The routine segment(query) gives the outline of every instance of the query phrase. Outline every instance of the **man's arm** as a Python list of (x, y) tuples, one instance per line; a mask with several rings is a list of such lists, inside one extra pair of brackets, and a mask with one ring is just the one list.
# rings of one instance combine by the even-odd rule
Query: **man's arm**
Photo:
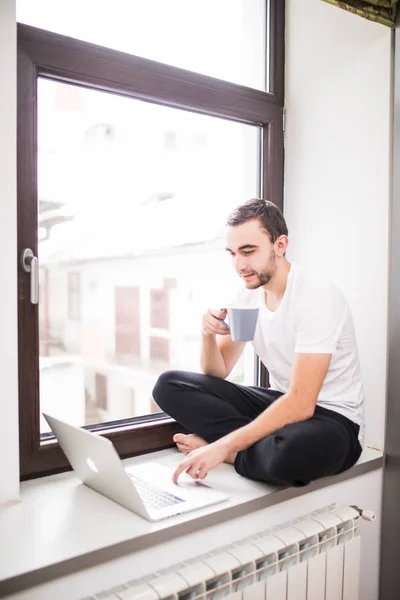
[(226, 315), (226, 310), (211, 309), (203, 316), (202, 331), (202, 339), (200, 363), (202, 372), (205, 374), (211, 375), (225, 379), (230, 373), (237, 362), (245, 346), (246, 342), (236, 342), (232, 341), (229, 330), (221, 321)]
[(273, 433), (288, 424), (306, 420), (313, 415), (320, 390), (328, 370), (332, 354), (317, 354), (297, 353), (295, 357), (291, 375), (290, 389), (255, 419), (250, 423), (232, 432), (213, 443), (190, 452), (187, 457), (178, 466), (173, 476), (173, 481), (176, 483), (181, 472), (185, 471), (194, 478), (203, 479), (210, 470), (227, 460), (231, 461), (236, 453), (249, 447), (261, 439)]

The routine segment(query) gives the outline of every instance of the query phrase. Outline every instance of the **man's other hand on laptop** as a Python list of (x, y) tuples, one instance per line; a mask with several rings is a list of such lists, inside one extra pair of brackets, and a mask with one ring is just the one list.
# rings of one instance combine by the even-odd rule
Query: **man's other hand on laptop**
[(203, 479), (207, 476), (208, 472), (222, 463), (227, 462), (233, 464), (235, 456), (233, 456), (228, 445), (225, 440), (221, 439), (218, 441), (196, 449), (187, 454), (184, 460), (180, 462), (173, 475), (173, 482), (177, 484), (179, 475), (184, 471), (194, 479)]

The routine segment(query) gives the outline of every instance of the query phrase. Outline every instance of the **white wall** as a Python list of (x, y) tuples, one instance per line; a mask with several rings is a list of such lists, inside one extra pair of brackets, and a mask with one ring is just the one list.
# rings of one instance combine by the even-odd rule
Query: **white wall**
[(0, 253), (1, 260), (0, 277), (0, 330), (1, 334), (0, 353), (0, 379), (1, 383), (0, 404), (0, 504), (17, 498), (19, 494), (18, 416), (17, 331), (16, 212), (16, 36), (14, 0), (0, 0), (0, 80), (1, 84), (0, 103)]
[(325, 272), (339, 285), (349, 299), (355, 322), (366, 394), (366, 443), (383, 447), (386, 385), (387, 339), (389, 185), (391, 118), (391, 30), (325, 3), (312, 0), (287, 0), (286, 93), (287, 116), (285, 182), (285, 213), (288, 221), (290, 245), (289, 257), (294, 261)]

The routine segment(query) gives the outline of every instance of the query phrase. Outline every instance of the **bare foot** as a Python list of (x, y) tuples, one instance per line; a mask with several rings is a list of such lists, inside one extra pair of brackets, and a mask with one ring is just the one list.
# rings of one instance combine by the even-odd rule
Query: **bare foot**
[[(179, 433), (173, 436), (173, 440), (176, 444), (179, 450), (184, 453), (188, 453), (207, 444), (205, 440), (199, 436), (195, 434), (189, 434), (187, 435)], [(234, 464), (237, 452), (233, 452), (226, 458), (225, 462), (229, 464)]]
[(173, 440), (176, 444), (179, 450), (184, 453), (188, 453), (198, 448), (208, 444), (204, 439), (199, 436), (195, 434), (189, 434), (187, 435), (179, 433), (173, 436)]

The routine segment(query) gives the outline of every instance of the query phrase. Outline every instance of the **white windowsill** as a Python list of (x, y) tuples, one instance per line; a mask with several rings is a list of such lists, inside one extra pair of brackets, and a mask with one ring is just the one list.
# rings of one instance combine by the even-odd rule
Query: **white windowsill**
[[(379, 468), (383, 465), (383, 452), (366, 447), (357, 465), (340, 475), (319, 480), (305, 487), (293, 488), (280, 488), (248, 480), (238, 475), (232, 466), (222, 465), (208, 475), (207, 482), (226, 493), (230, 499), (226, 502), (155, 523), (149, 522), (81, 484), (73, 472), (68, 472), (21, 483), (21, 503), (0, 508), (0, 597), (61, 576), (161, 543), (171, 538), (197, 531), (209, 526), (267, 507)], [(183, 458), (174, 448), (159, 452), (127, 459), (123, 462), (128, 465), (155, 460), (172, 468)]]

